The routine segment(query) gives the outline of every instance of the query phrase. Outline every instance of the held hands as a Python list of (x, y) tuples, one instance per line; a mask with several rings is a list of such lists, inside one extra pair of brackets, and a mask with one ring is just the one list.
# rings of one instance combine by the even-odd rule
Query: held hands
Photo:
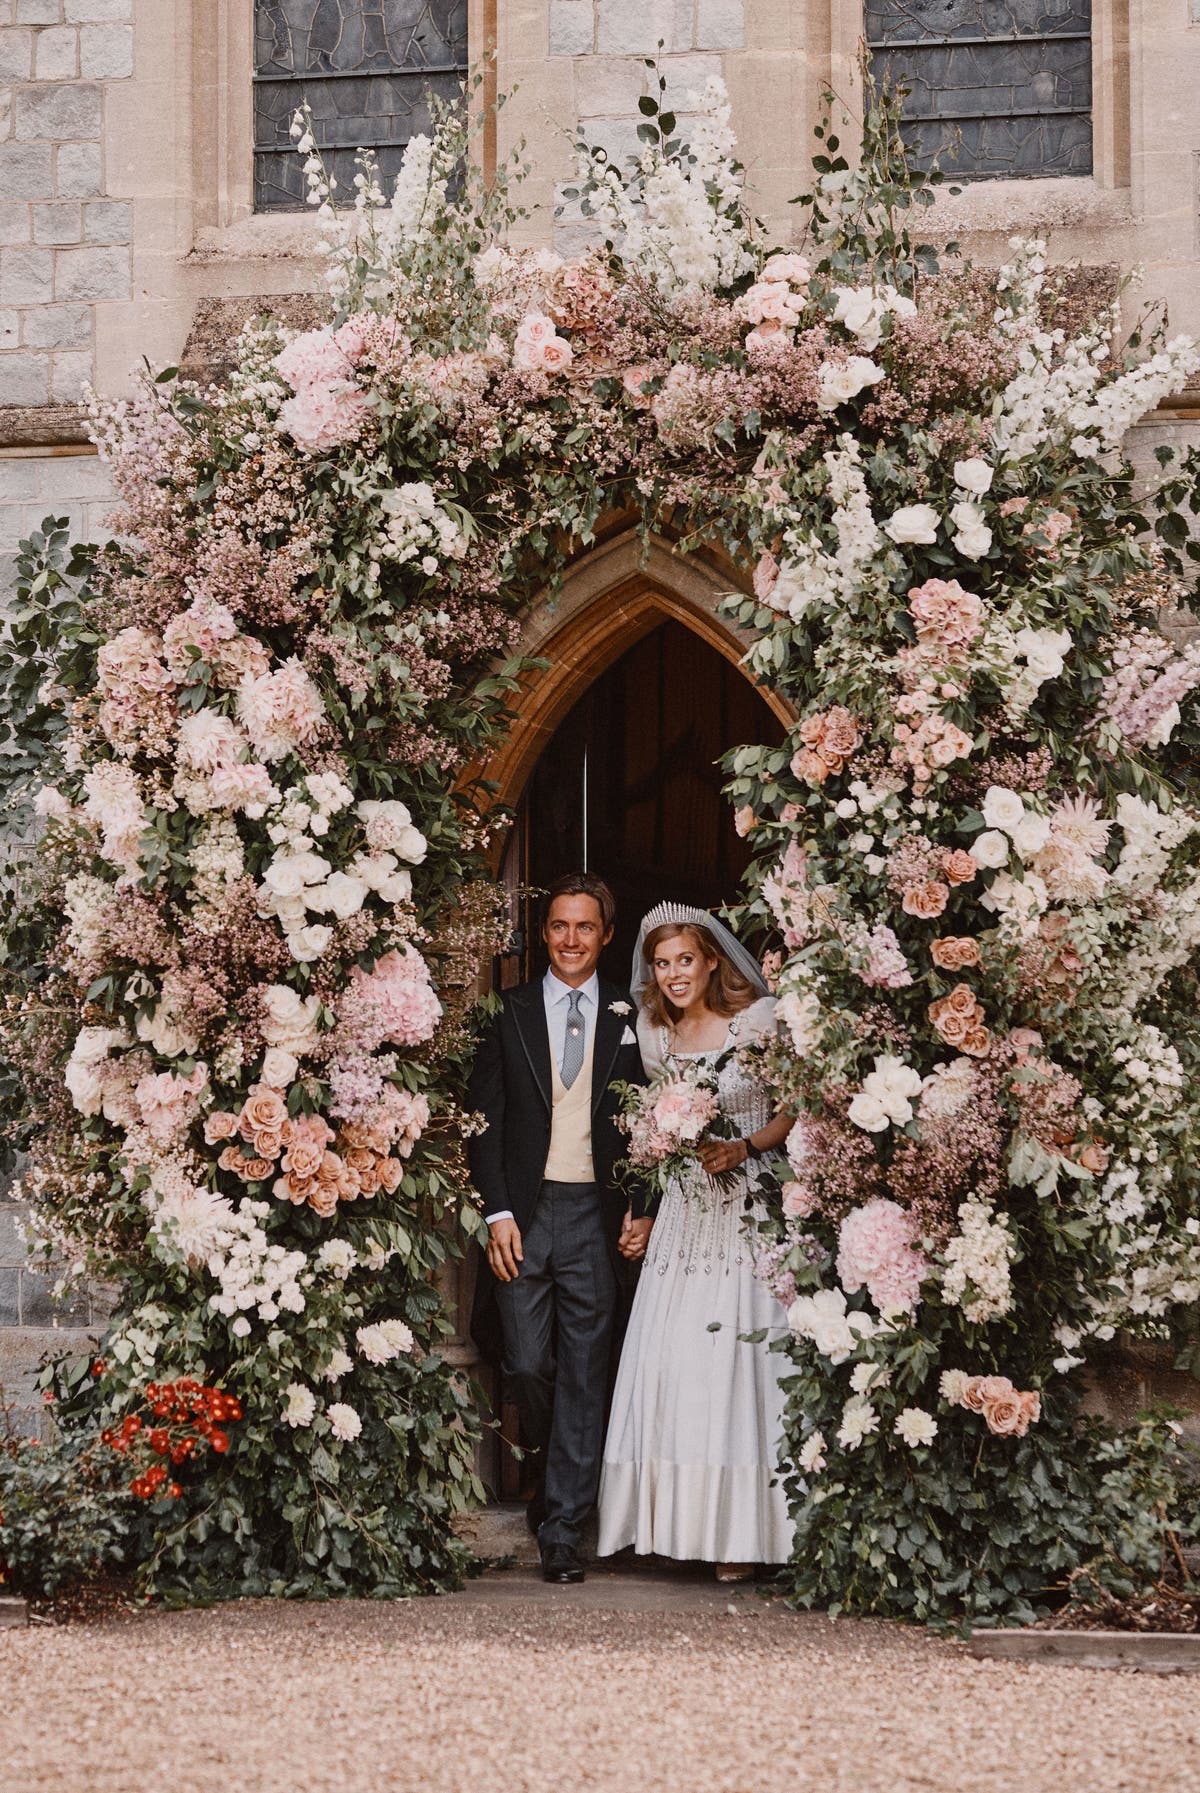
[(715, 1176), (737, 1169), (747, 1161), (749, 1153), (746, 1141), (742, 1139), (707, 1141), (698, 1147), (699, 1160), (706, 1174), (710, 1176)]
[(630, 1210), (624, 1216), (618, 1242), (618, 1251), (630, 1261), (637, 1261), (644, 1257), (654, 1221), (650, 1218), (634, 1219)]
[(488, 1243), (486, 1249), (487, 1261), (494, 1275), (501, 1281), (506, 1283), (516, 1279), (519, 1273), (519, 1266), (523, 1259), (523, 1247), (519, 1227), (513, 1218), (505, 1218), (490, 1223)]

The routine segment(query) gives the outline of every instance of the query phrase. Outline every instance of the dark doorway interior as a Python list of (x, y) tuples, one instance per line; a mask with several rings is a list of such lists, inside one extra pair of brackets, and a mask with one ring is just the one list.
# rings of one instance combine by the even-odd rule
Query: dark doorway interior
[[(740, 743), (782, 741), (784, 728), (742, 673), (688, 628), (668, 620), (638, 642), (592, 685), (564, 720), (543, 752), (521, 800), (505, 863), (505, 879), (514, 890), (544, 888), (557, 874), (584, 866), (607, 877), (617, 896), (619, 920), (601, 969), (617, 982), (627, 982), (638, 924), (644, 911), (667, 898), (715, 909), (734, 900), (751, 851), (735, 832), (730, 805), (723, 795), (719, 756)], [(516, 899), (521, 948), (506, 959), (503, 983), (539, 973), (544, 965), (537, 933), (537, 898)]]

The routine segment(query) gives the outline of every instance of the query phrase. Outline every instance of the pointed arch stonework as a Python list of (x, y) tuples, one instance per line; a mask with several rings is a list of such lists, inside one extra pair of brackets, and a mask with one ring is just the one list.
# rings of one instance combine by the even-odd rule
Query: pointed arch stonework
[(513, 654), (547, 661), (546, 669), (530, 675), (512, 704), (515, 720), (507, 735), (480, 773), (496, 787), (495, 802), (511, 806), (517, 802), (539, 757), (564, 718), (591, 685), (632, 646), (664, 622), (673, 620), (695, 633), (752, 683), (765, 706), (787, 727), (796, 715), (785, 699), (756, 683), (741, 662), (753, 639), (720, 614), (720, 603), (737, 585), (736, 576), (699, 554), (682, 555), (656, 537), (647, 546), (632, 527), (606, 540), (572, 564), (556, 594), (544, 593), (531, 607)]

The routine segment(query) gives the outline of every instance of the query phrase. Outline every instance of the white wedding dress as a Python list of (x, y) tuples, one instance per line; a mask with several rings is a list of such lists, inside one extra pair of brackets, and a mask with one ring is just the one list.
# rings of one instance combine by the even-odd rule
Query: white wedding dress
[[(786, 1327), (785, 1312), (753, 1273), (746, 1204), (762, 1173), (751, 1159), (732, 1188), (722, 1193), (701, 1174), (666, 1187), (650, 1239), (621, 1356), (601, 1474), (598, 1553), (605, 1556), (632, 1545), (636, 1552), (707, 1562), (781, 1563), (790, 1557), (793, 1530), (777, 1471), (784, 1401), (779, 1381), (789, 1368), (787, 1358), (740, 1336), (764, 1329), (773, 1337)], [(762, 1128), (774, 1114), (768, 1093), (732, 1059), (718, 1073), (720, 1109), (742, 1138)], [(674, 1057), (715, 1061), (725, 1049), (774, 1033), (774, 1000), (766, 996), (731, 1019), (726, 1048)], [(665, 1031), (652, 1029), (642, 1014), (637, 1031), (648, 1074), (658, 1070), (668, 1049)]]

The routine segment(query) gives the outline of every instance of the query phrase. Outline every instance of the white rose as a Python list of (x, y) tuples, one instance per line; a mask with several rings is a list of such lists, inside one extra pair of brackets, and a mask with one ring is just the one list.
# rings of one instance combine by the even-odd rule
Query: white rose
[(299, 963), (312, 963), (321, 957), (328, 948), (332, 938), (332, 928), (323, 924), (311, 924), (295, 930), (287, 935), (287, 943), (292, 959)]
[(848, 820), (856, 816), (858, 812), (858, 805), (853, 797), (842, 797), (835, 806), (835, 814), (841, 819)]
[(249, 1337), (251, 1331), (251, 1323), (244, 1315), (240, 1315), (232, 1321), (230, 1330), (234, 1337), (241, 1338)]
[(308, 907), (319, 913), (332, 914), (339, 919), (347, 919), (361, 910), (368, 888), (364, 880), (344, 872), (334, 872), (320, 889), (309, 893)]
[(288, 1087), (297, 1077), (299, 1066), (297, 1057), (291, 1052), (281, 1047), (271, 1046), (266, 1049), (263, 1057), (261, 1074), (263, 1081), (274, 1088), (281, 1090)]
[(954, 466), (954, 481), (959, 488), (976, 496), (983, 496), (989, 491), (994, 477), (993, 468), (980, 457), (971, 457), (956, 462)]
[(399, 831), (393, 843), (394, 850), (402, 860), (409, 864), (421, 864), (426, 856), (428, 843), (424, 835), (414, 826), (406, 826)]
[(1049, 818), (1028, 811), (1020, 822), (1010, 831), (1013, 844), (1022, 860), (1028, 861), (1046, 845), (1050, 835), (1051, 825)]
[(923, 503), (899, 508), (884, 525), (884, 531), (896, 544), (914, 544), (929, 545), (936, 541), (939, 522), (938, 514), (932, 506)]
[(275, 897), (294, 898), (300, 895), (311, 881), (305, 874), (304, 863), (306, 855), (278, 855), (266, 867), (263, 874), (263, 884)]
[(313, 995), (303, 997), (289, 985), (273, 984), (266, 987), (263, 998), (265, 1014), (262, 1030), (264, 1040), (269, 1044), (284, 1046), (298, 1053), (306, 1052), (315, 1036), (317, 1016), (322, 1005), (319, 996)]
[(886, 307), (877, 295), (869, 288), (853, 288), (840, 287), (833, 289), (838, 299), (833, 317), (850, 332), (861, 339), (863, 347), (870, 350), (877, 346), (881, 336), (882, 320)]
[(817, 1043), (820, 1032), (820, 1006), (817, 998), (811, 991), (801, 994), (794, 991), (789, 991), (779, 996), (777, 1003), (777, 1014), (789, 1031), (796, 1051), (803, 1056), (812, 1050)]
[(1010, 850), (1009, 841), (1005, 835), (995, 830), (990, 830), (977, 837), (970, 850), (978, 866), (983, 869), (998, 869), (1008, 864)]
[(387, 878), (377, 888), (377, 893), (384, 902), (395, 905), (408, 902), (412, 893), (412, 877), (409, 871), (401, 869)]
[(966, 559), (978, 559), (987, 553), (992, 543), (992, 531), (983, 521), (984, 513), (981, 507), (973, 503), (963, 501), (953, 506), (950, 515), (956, 530), (952, 543)]
[(848, 1118), (852, 1124), (872, 1133), (881, 1132), (888, 1127), (890, 1119), (887, 1111), (878, 1095), (868, 1092), (864, 1089), (857, 1094), (849, 1105)]
[(372, 855), (357, 854), (348, 867), (350, 874), (360, 879), (371, 890), (380, 894), (385, 883), (397, 870), (398, 862), (394, 854), (387, 851)]
[(1016, 633), (1013, 644), (1017, 652), (1025, 658), (1030, 672), (1041, 682), (1061, 676), (1066, 656), (1074, 645), (1070, 630), (1037, 630), (1026, 627)]
[(825, 362), (818, 371), (818, 408), (823, 411), (831, 411), (853, 398), (866, 387), (884, 378), (884, 370), (866, 357), (851, 356), (844, 363)]
[(999, 829), (1009, 833), (1021, 822), (1025, 815), (1025, 806), (1019, 794), (1005, 787), (991, 786), (987, 791), (981, 807), (981, 814), (990, 829)]

